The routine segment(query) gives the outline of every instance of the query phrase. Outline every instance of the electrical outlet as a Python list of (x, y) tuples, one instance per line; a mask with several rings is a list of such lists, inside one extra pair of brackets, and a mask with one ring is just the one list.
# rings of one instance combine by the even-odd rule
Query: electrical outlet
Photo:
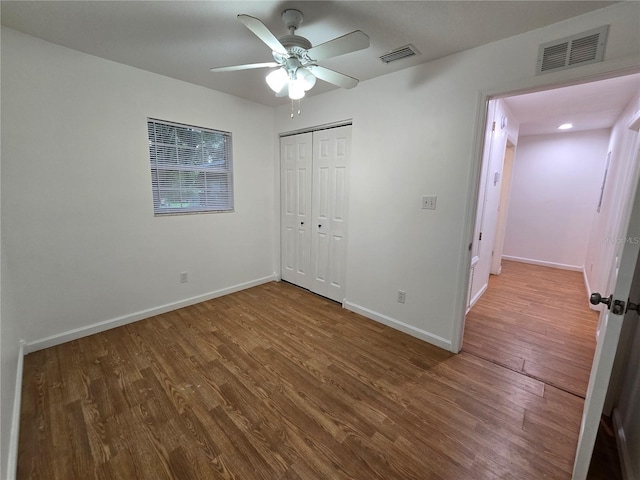
[(180, 275), (180, 283), (187, 283), (188, 281), (188, 272), (181, 272)]
[(404, 304), (406, 299), (406, 292), (401, 290), (398, 290), (397, 297), (397, 301), (400, 303)]
[(423, 196), (422, 199), (422, 209), (436, 210), (436, 206), (437, 196)]

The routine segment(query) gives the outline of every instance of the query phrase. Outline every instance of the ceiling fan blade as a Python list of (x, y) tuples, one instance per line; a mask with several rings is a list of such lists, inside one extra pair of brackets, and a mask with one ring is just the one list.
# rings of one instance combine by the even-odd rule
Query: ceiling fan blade
[(241, 14), (236, 17), (273, 51), (285, 55), (287, 54), (287, 50), (262, 22), (258, 19), (245, 14)]
[(340, 87), (347, 89), (355, 87), (360, 82), (356, 79), (347, 75), (334, 71), (325, 67), (317, 66), (314, 65), (306, 67), (318, 78), (325, 81)]
[(223, 72), (243, 70), (262, 68), (268, 68), (277, 67), (281, 65), (275, 62), (267, 62), (265, 63), (261, 63), (238, 65), (233, 66), (215, 67), (210, 69), (211, 72)]
[(312, 60), (316, 61), (334, 57), (363, 49), (368, 48), (370, 44), (369, 37), (364, 32), (357, 30), (309, 49), (307, 53)]

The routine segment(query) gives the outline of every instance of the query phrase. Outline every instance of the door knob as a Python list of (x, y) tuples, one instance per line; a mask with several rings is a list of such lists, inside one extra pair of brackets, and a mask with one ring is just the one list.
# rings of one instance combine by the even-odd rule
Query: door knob
[(601, 303), (607, 305), (610, 309), (612, 300), (612, 295), (606, 298), (604, 298), (597, 292), (590, 295), (590, 303), (593, 305), (597, 305)]
[(625, 311), (626, 311), (625, 307), (626, 305), (624, 301), (618, 300), (613, 300), (613, 295), (611, 295), (607, 298), (603, 298), (600, 294), (596, 292), (590, 296), (590, 303), (594, 305), (601, 303), (605, 304), (612, 313), (618, 315), (624, 315)]
[(304, 222), (300, 222), (301, 225), (304, 225)]

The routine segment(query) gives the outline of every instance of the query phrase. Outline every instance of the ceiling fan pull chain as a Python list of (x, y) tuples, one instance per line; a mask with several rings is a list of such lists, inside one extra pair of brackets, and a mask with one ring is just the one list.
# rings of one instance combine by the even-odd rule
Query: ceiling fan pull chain
[[(291, 101), (291, 112), (290, 116), (293, 120), (294, 116), (294, 107), (295, 101), (293, 98)], [(299, 116), (301, 113), (301, 99), (298, 99), (297, 102), (298, 102), (297, 113)]]

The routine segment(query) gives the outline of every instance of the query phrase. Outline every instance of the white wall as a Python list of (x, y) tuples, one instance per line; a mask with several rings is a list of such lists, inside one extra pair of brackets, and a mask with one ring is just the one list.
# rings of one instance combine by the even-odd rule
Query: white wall
[[(115, 324), (147, 316), (163, 306), (167, 307), (272, 278), (275, 270), (273, 226), (275, 222), (273, 109), (251, 102), (74, 51), (2, 28), (2, 290), (2, 440), (5, 453), (11, 407), (5, 402), (13, 398), (17, 344), (19, 338), (36, 343), (35, 348), (48, 344), (39, 340), (69, 332), (92, 333), (91, 325), (115, 320)], [(146, 119), (152, 117), (233, 132), (235, 213), (153, 217)], [(181, 271), (189, 271), (189, 284), (178, 283)]]
[[(10, 282), (6, 269), (7, 257), (4, 247), (1, 247), (0, 255), (1, 259), (1, 274), (2, 279), (0, 309), (0, 382), (0, 478), (12, 479), (10, 474), (5, 475), (8, 470), (8, 456), (7, 451), (11, 443), (14, 416), (18, 413), (14, 411), (15, 396), (19, 391), (18, 374), (19, 354), (20, 350), (19, 341), (21, 337), (20, 330), (20, 323), (16, 315), (9, 286)], [(13, 455), (17, 454), (17, 445), (13, 445)], [(3, 228), (2, 235), (7, 232)]]
[(610, 133), (608, 129), (520, 137), (515, 159), (503, 257), (583, 271), (592, 222), (597, 207), (602, 179), (601, 174), (605, 163)]
[[(20, 349), (19, 344), (19, 322), (13, 310), (13, 300), (8, 287), (9, 283), (6, 269), (7, 259), (4, 237), (7, 232), (0, 221), (0, 478), (12, 479), (13, 475), (13, 463), (9, 459), (9, 450), (12, 446), (12, 454), (17, 453), (17, 445), (11, 445), (13, 421), (16, 414), (14, 410), (15, 394), (20, 391), (17, 384), (19, 356)], [(0, 175), (0, 219), (3, 217), (6, 203), (2, 201), (2, 175)], [(0, 172), (2, 172), (3, 163), (2, 136), (0, 136)], [(4, 87), (3, 80), (0, 76), (0, 87)]]
[[(624, 203), (631, 194), (627, 193), (636, 186), (630, 184), (634, 176), (637, 160), (634, 155), (638, 133), (629, 129), (629, 122), (640, 113), (640, 91), (628, 106), (612, 128), (607, 152), (611, 152), (611, 158), (600, 212), (595, 215), (588, 246), (585, 267), (585, 272), (589, 290), (603, 293), (609, 289), (610, 273), (610, 267), (614, 262), (618, 245), (615, 239), (620, 237), (620, 225), (625, 221), (622, 217), (627, 213), (624, 208)], [(598, 176), (602, 179), (603, 170), (601, 169)]]
[[(349, 237), (346, 293), (347, 307), (414, 334), (446, 348), (458, 349), (466, 299), (469, 259), (468, 245), (471, 241), (479, 162), (479, 121), (483, 112), (482, 93), (509, 92), (530, 87), (562, 83), (607, 71), (639, 64), (640, 36), (637, 27), (638, 4), (622, 3), (584, 16), (382, 77), (360, 83), (354, 90), (340, 90), (303, 100), (301, 115), (290, 120), (290, 105), (276, 110), (276, 132), (284, 132), (351, 118), (353, 129)], [(606, 62), (535, 77), (535, 66), (539, 44), (602, 25), (611, 24)], [(437, 211), (421, 210), (420, 199), (425, 194), (438, 195)], [(406, 290), (406, 304), (396, 303), (397, 289)]]
[[(23, 334), (29, 341), (273, 275), (272, 235), (274, 195), (272, 182), (274, 166), (273, 160), (272, 109), (202, 88), (69, 50), (3, 28), (2, 60), (3, 172), (3, 222), (11, 283), (15, 284), (17, 316), (29, 320)], [(147, 116), (228, 131), (233, 134), (235, 213), (153, 217), (146, 123)], [(180, 271), (189, 271), (189, 284), (179, 284)]]

